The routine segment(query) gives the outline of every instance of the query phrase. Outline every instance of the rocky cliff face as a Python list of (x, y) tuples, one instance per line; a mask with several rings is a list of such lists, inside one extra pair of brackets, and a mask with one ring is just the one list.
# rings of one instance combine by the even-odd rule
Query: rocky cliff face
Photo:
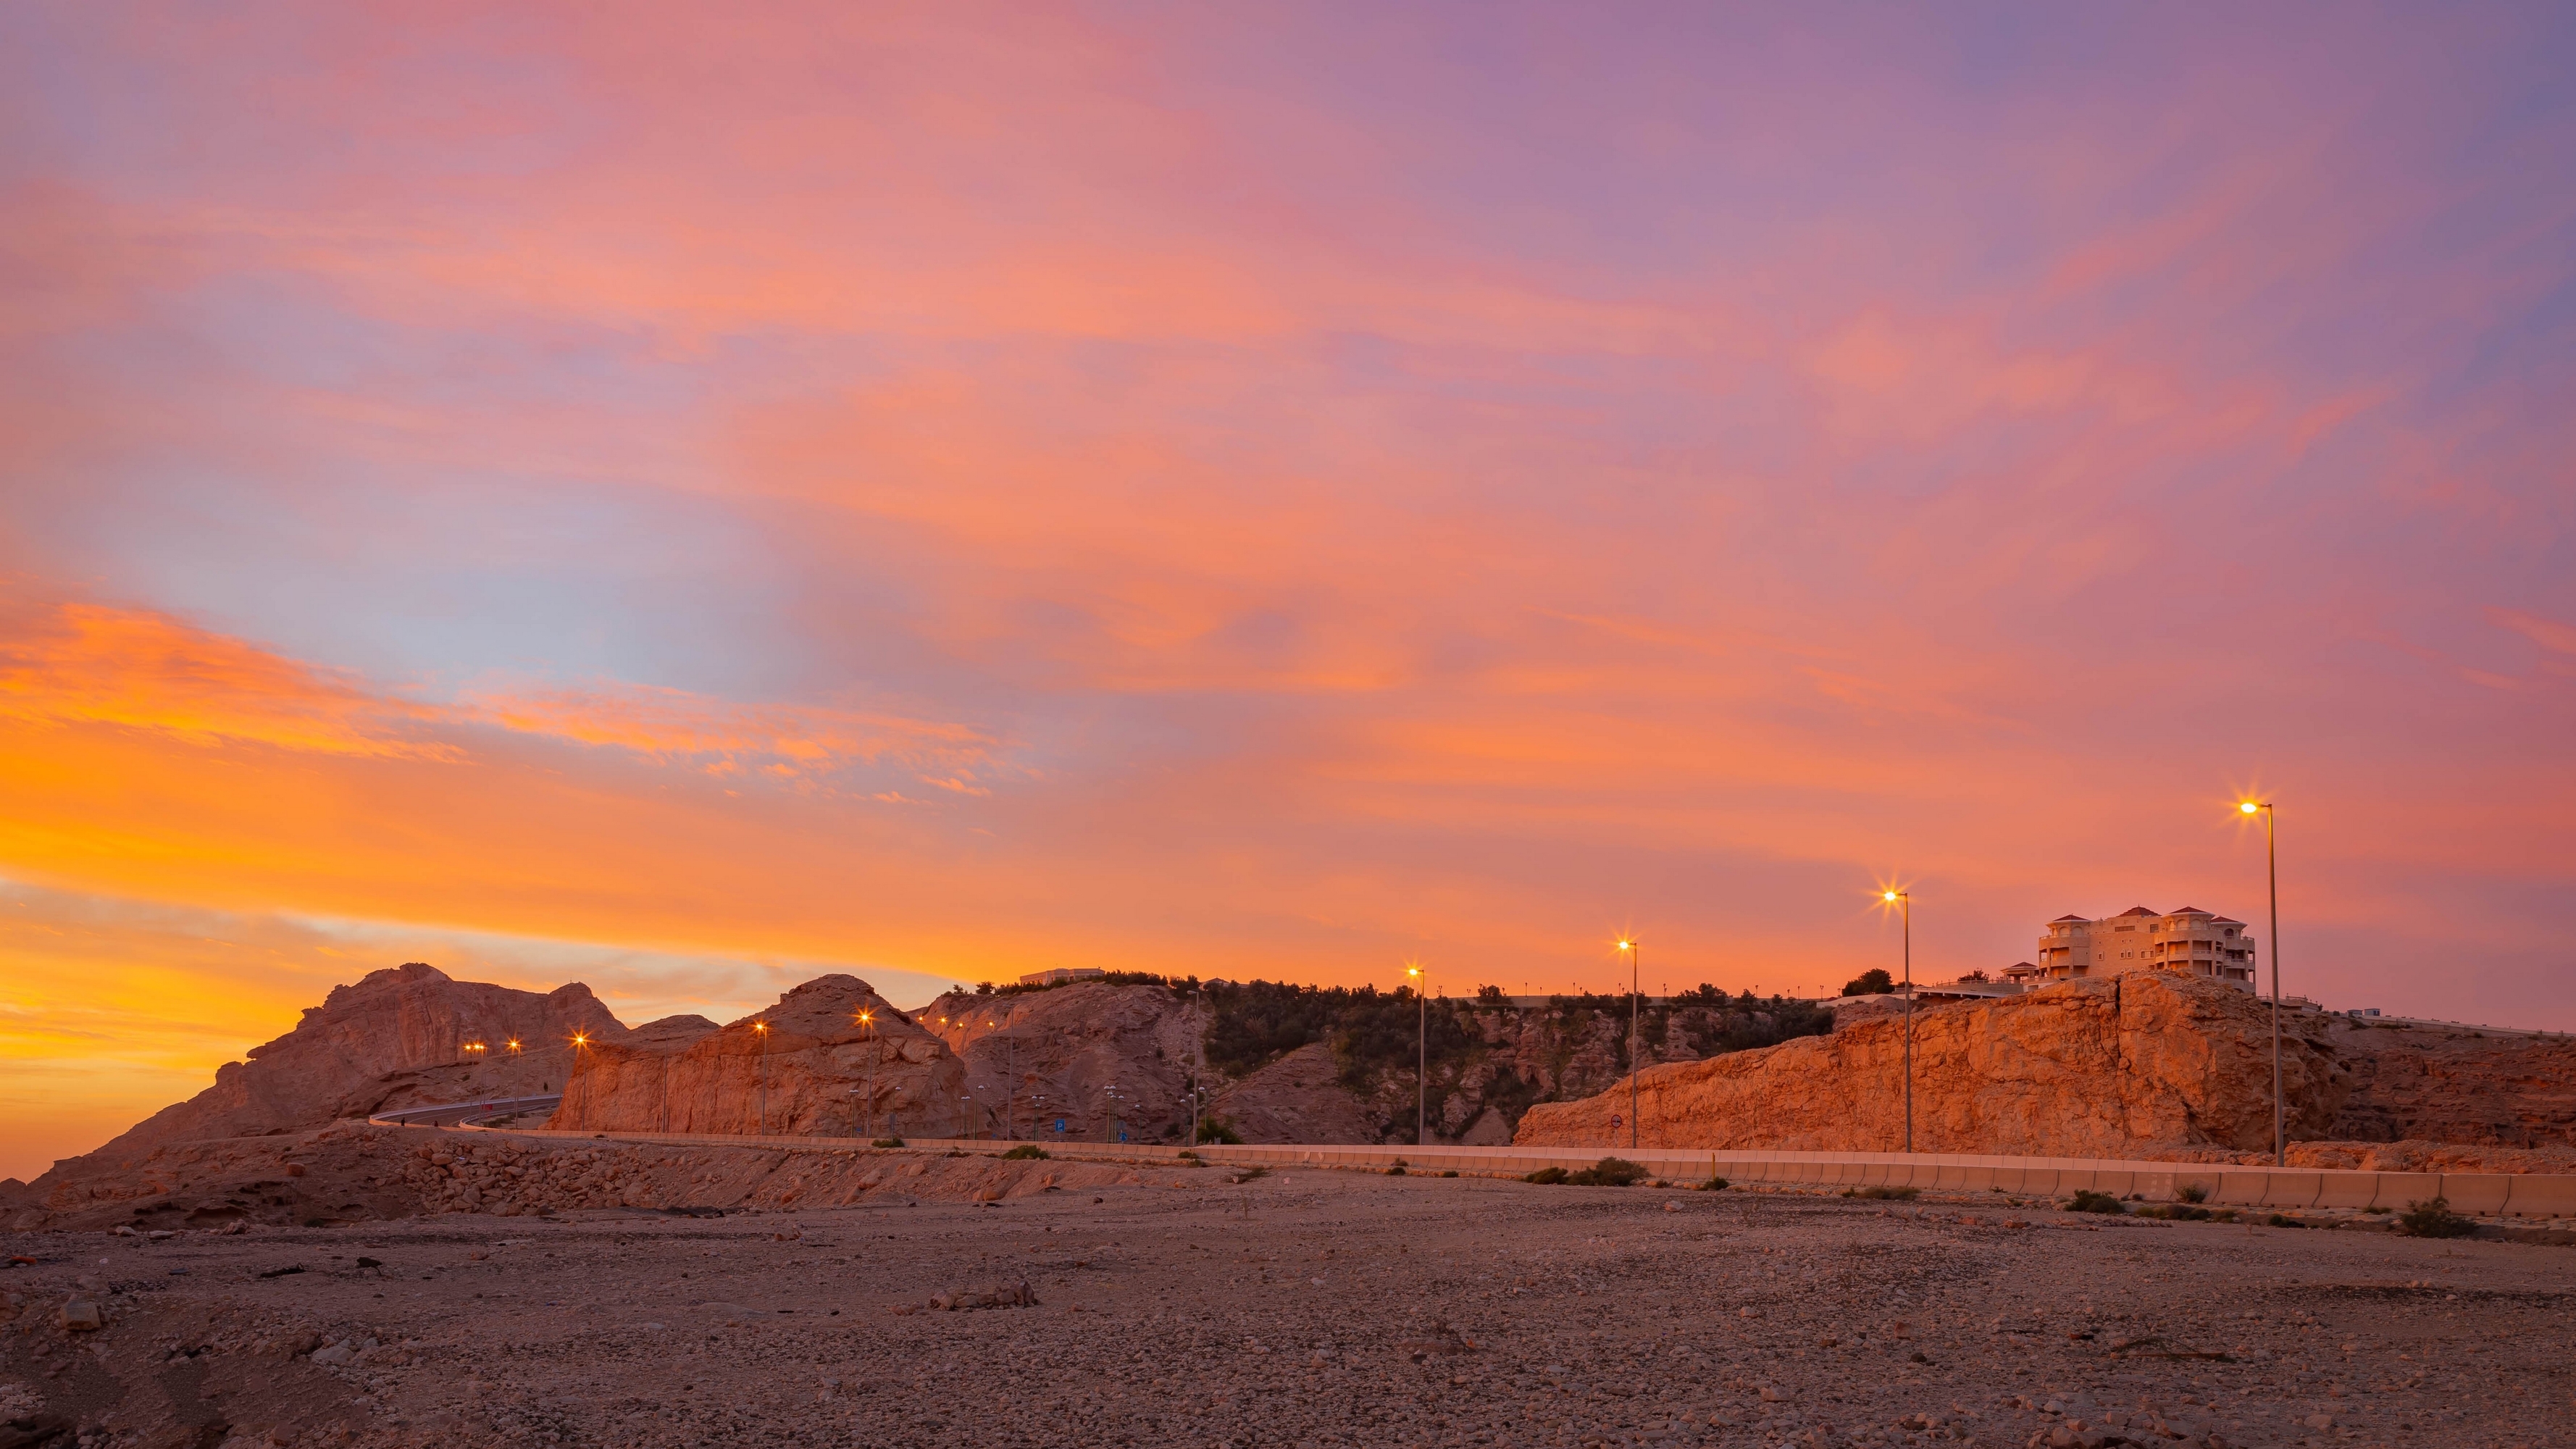
[[(2162, 973), (2137, 973), (2099, 981), (2080, 981), (2000, 1002), (1926, 1009), (1914, 1017), (1915, 1146), (1919, 1151), (2130, 1157), (2149, 1147), (2202, 1145), (2239, 1150), (2268, 1148), (2273, 1133), (2269, 1017), (2254, 998), (2224, 985)], [(1851, 1023), (1833, 1035), (1642, 1072), (1638, 1085), (1640, 1142), (1652, 1146), (1867, 1151), (1899, 1150), (1903, 1144), (1904, 1023), (1880, 1017)], [(2291, 1137), (2322, 1138), (2344, 1105), (2353, 1081), (2322, 1021), (2291, 1021), (2283, 1058)], [(1623, 1083), (1583, 1101), (1536, 1105), (1524, 1117), (1514, 1141), (1522, 1145), (1625, 1146), (1630, 1095)]]
[[(296, 1130), (397, 1105), (539, 1093), (564, 1082), (570, 1039), (579, 1033), (599, 1042), (621, 1040), (628, 1031), (584, 985), (573, 983), (542, 994), (485, 983), (457, 982), (425, 963), (373, 972), (355, 984), (336, 987), (320, 1007), (308, 1008), (294, 1030), (218, 1070), (214, 1086), (187, 1101), (164, 1109), (91, 1155), (115, 1158), (131, 1157), (164, 1143)], [(480, 1062), (466, 1062), (472, 1041), (487, 1045)], [(507, 1045), (514, 1037), (523, 1045), (514, 1055)]]
[[(1200, 1022), (1192, 1003), (1179, 992), (1155, 986), (1082, 982), (1043, 991), (989, 996), (955, 991), (941, 996), (914, 1016), (964, 1060), (971, 1099), (962, 1124), (971, 1135), (1009, 1135), (1028, 1140), (1104, 1141), (1123, 1131), (1134, 1142), (1185, 1138), (1189, 1113), (1185, 1095), (1199, 1051)], [(943, 1135), (956, 1135), (959, 1119), (951, 1118)]]
[(2353, 1090), (2328, 1135), (2341, 1141), (2386, 1142), (2417, 1139), (2456, 1144), (2535, 1149), (2576, 1146), (2576, 1041), (2484, 1034), (2468, 1028), (2398, 1027), (2331, 1018), (2329, 1039), (2354, 1070)]
[[(838, 973), (809, 981), (783, 995), (775, 1007), (705, 1033), (677, 1030), (642, 1032), (580, 1052), (550, 1127), (571, 1130), (637, 1130), (724, 1134), (857, 1136), (867, 1132), (948, 1135), (965, 1081), (963, 1068), (947, 1044), (897, 1011), (862, 980)], [(875, 1018), (869, 1027), (856, 1019), (863, 1009)]]

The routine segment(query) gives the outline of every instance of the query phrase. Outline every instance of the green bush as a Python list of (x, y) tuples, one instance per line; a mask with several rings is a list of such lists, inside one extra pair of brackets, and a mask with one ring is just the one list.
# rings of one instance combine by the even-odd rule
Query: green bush
[(1727, 1189), (1730, 1185), (1727, 1179), (1717, 1176), (1713, 1176), (1694, 1190), (1705, 1191), (1722, 1191)]
[(2453, 1211), (2444, 1197), (2438, 1196), (2425, 1201), (2408, 1203), (2407, 1211), (2398, 1216), (2399, 1231), (2407, 1235), (2431, 1238), (2452, 1238), (2466, 1236), (2474, 1232), (2476, 1225), (2472, 1220)]
[(2199, 1221), (2211, 1219), (2212, 1215), (2209, 1210), (2185, 1203), (2150, 1205), (2136, 1209), (2136, 1215), (2151, 1218), (2182, 1221)]
[(1840, 994), (1846, 997), (1870, 995), (1892, 994), (1896, 987), (1889, 973), (1884, 968), (1871, 968), (1844, 986)]
[(2291, 1228), (2307, 1228), (2308, 1224), (2298, 1219), (2276, 1212), (2268, 1215), (2264, 1223), (2269, 1226)]
[(2179, 1201), (2191, 1204), (2199, 1204), (2206, 1201), (2208, 1194), (2207, 1185), (2197, 1182), (2185, 1183), (2177, 1189), (2176, 1196)]
[(1861, 1199), (1911, 1201), (1919, 1196), (1919, 1189), (1912, 1187), (1870, 1186), (1870, 1187), (1846, 1189), (1841, 1195)]
[(1197, 1132), (1197, 1143), (1204, 1144), (1243, 1145), (1244, 1140), (1234, 1126), (1226, 1119), (1210, 1116), (1201, 1119)]
[(1647, 1178), (1651, 1174), (1642, 1165), (1612, 1156), (1603, 1158), (1593, 1166), (1569, 1175), (1566, 1180), (1569, 1185), (1594, 1185), (1620, 1187), (1631, 1186)]
[(2117, 1196), (2091, 1190), (2078, 1190), (2064, 1207), (2067, 1211), (2110, 1214), (2121, 1214), (2126, 1212), (2126, 1208)]
[(1014, 1147), (1000, 1155), (1005, 1160), (1049, 1160), (1049, 1154), (1042, 1148), (1033, 1144), (1024, 1144)]
[(1456, 1178), (1460, 1174), (1455, 1170), (1444, 1170), (1439, 1175), (1444, 1178)]
[(898, 1136), (889, 1136), (873, 1140), (872, 1145), (879, 1148), (899, 1148), (906, 1145), (903, 1139)]
[(1560, 1166), (1551, 1166), (1531, 1172), (1522, 1179), (1528, 1183), (1544, 1185), (1562, 1184), (1569, 1180), (1569, 1175), (1566, 1169)]

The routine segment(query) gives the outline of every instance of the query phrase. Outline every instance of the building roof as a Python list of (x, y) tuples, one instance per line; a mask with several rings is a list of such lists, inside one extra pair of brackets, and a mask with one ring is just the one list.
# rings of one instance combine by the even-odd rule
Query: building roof
[(2119, 914), (2121, 918), (2130, 917), (2152, 917), (2161, 914), (2142, 906), (2137, 906)]
[(2211, 915), (2212, 913), (2190, 906), (2185, 906), (2167, 914), (2176, 915)]
[(2059, 922), (2085, 922), (2089, 919), (2072, 913), (2054, 919), (2051, 924)]

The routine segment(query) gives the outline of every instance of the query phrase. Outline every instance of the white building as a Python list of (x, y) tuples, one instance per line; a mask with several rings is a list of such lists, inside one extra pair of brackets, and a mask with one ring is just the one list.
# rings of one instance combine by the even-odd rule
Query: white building
[(2191, 907), (2161, 914), (2140, 906), (2108, 919), (2092, 920), (2070, 914), (2049, 923), (2038, 943), (2037, 962), (2007, 969), (2006, 978), (2033, 984), (2141, 970), (2186, 971), (2256, 990), (2255, 943), (2245, 923)]

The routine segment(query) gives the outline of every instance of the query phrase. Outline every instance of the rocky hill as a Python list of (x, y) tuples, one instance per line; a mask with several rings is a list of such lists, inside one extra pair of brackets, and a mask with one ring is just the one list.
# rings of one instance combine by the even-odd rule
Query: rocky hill
[[(2075, 982), (2003, 1001), (1922, 1009), (1914, 1017), (1914, 1112), (1917, 1151), (2130, 1157), (2147, 1145), (2268, 1148), (2273, 1131), (2269, 1015), (2252, 996), (2224, 985), (2166, 972)], [(1701, 1062), (1650, 1069), (1640, 1077), (1636, 1118), (1643, 1145), (1889, 1151), (1903, 1146), (1905, 1025), (1901, 1017), (1855, 1021), (1833, 1035)], [(2290, 1134), (2304, 1139), (2324, 1136), (2351, 1091), (2352, 1075), (2327, 1043), (2320, 1019), (2293, 1020), (2284, 1056)], [(1536, 1107), (1523, 1121), (1515, 1141), (1532, 1145), (1623, 1145), (1630, 1093), (1616, 1088), (1584, 1101)]]
[[(623, 1040), (629, 1031), (579, 982), (543, 994), (486, 983), (459, 982), (427, 964), (411, 963), (370, 973), (355, 984), (336, 987), (288, 1033), (248, 1052), (248, 1060), (219, 1067), (214, 1085), (195, 1097), (162, 1110), (91, 1154), (115, 1160), (135, 1156), (164, 1143), (292, 1131), (398, 1106), (543, 1093), (563, 1084), (573, 1036), (605, 1042)], [(477, 1041), (487, 1048), (477, 1055), (464, 1049)]]
[(865, 1130), (931, 1135), (951, 1122), (966, 1076), (954, 1053), (938, 1036), (921, 1028), (855, 977), (835, 973), (805, 983), (784, 994), (774, 1007), (708, 1032), (635, 1033), (579, 1051), (550, 1127), (569, 1130), (614, 1129), (724, 1134), (861, 1135)]
[[(961, 1120), (970, 1133), (994, 1132), (1007, 1107), (1011, 1132), (1031, 1137), (1097, 1140), (1122, 1129), (1134, 1140), (1175, 1141), (1187, 1133), (1190, 1088), (1203, 1085), (1213, 1115), (1247, 1141), (1375, 1142), (1415, 1140), (1417, 1033), (1428, 1044), (1430, 1137), (1442, 1142), (1505, 1142), (1531, 1103), (1595, 1092), (1627, 1071), (1631, 1020), (1622, 997), (1562, 997), (1523, 1007), (1495, 993), (1418, 1003), (1410, 994), (1237, 982), (1142, 978), (1020, 990), (948, 993), (914, 1015), (965, 1060), (972, 1100)], [(1636, 1027), (1648, 1062), (1683, 1061), (1830, 1028), (1830, 1017), (1801, 1003), (1703, 991), (1646, 1006)]]
[(946, 1131), (1046, 1139), (1112, 1140), (1122, 1131), (1132, 1140), (1169, 1140), (1186, 1134), (1187, 1097), (1199, 1053), (1202, 1008), (1186, 993), (1163, 986), (1085, 981), (1040, 991), (982, 994), (951, 991), (914, 1014), (916, 1021), (956, 1053), (966, 1068), (963, 1111), (946, 1121)]

